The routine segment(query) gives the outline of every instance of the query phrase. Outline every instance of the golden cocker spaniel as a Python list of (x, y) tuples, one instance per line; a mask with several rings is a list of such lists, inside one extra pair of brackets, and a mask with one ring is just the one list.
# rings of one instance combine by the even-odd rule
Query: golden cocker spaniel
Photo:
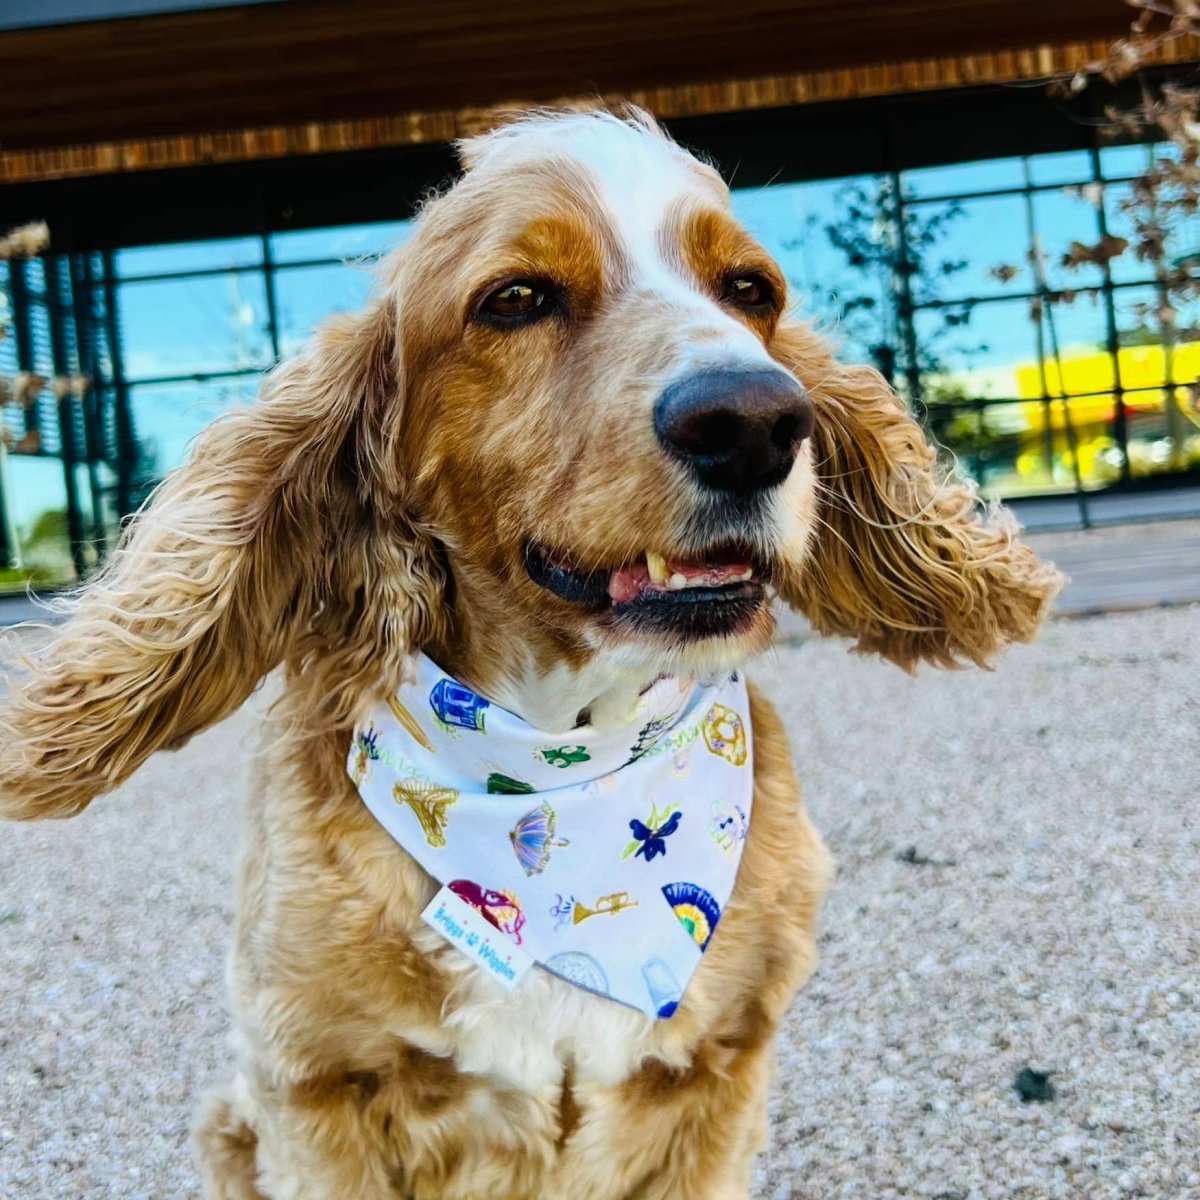
[[(980, 518), (972, 490), (946, 478), (921, 430), (874, 370), (837, 362), (821, 338), (789, 316), (782, 271), (735, 220), (723, 181), (637, 112), (528, 113), (462, 146), (463, 177), (424, 206), (410, 241), (386, 260), (367, 310), (327, 321), (306, 353), (271, 373), (258, 403), (214, 422), (127, 530), (119, 550), (73, 602), (70, 619), (26, 666), (4, 708), (0, 813), (19, 819), (70, 816), (129, 776), (154, 750), (175, 747), (236, 709), (269, 671), (283, 667), (282, 697), (251, 796), (232, 973), (239, 1064), (236, 1079), (202, 1108), (196, 1137), (207, 1197), (229, 1200), (723, 1200), (747, 1195), (753, 1155), (763, 1146), (772, 1035), (814, 962), (814, 928), (830, 865), (801, 805), (784, 731), (767, 697), (750, 688), (754, 805), (722, 921), (674, 1012), (660, 1020), (537, 967), (508, 991), (421, 921), (438, 883), (378, 824), (345, 769), (353, 728), (370, 706), (396, 693), (418, 650), (470, 691), (547, 733), (619, 728), (656, 679), (729, 674), (773, 637), (772, 594), (803, 613), (819, 633), (843, 635), (904, 667), (987, 662), (1008, 643), (1034, 637), (1059, 581), (1001, 522)], [(620, 786), (595, 804), (618, 805)]]

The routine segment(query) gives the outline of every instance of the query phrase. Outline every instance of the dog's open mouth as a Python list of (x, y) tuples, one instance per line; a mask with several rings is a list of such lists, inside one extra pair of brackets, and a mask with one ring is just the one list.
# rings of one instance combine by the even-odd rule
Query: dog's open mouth
[(698, 558), (683, 560), (648, 551), (636, 561), (612, 568), (582, 569), (534, 542), (526, 544), (525, 565), (533, 581), (560, 598), (599, 613), (608, 612), (614, 621), (644, 632), (661, 632), (688, 639), (734, 634), (746, 626), (765, 603), (769, 569), (743, 547), (731, 545), (711, 549)]

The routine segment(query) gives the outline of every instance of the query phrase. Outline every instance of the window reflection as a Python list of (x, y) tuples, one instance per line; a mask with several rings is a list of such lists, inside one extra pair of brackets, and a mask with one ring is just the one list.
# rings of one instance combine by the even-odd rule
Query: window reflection
[(318, 323), (332, 313), (360, 309), (367, 299), (374, 277), (368, 265), (355, 263), (279, 269), (275, 278), (281, 355), (285, 357), (294, 355), (307, 343)]
[(207, 276), (120, 284), (117, 295), (125, 377), (132, 381), (266, 367), (272, 356), (264, 276), (259, 272), (240, 271)]
[(412, 221), (397, 221), (364, 224), (341, 227), (291, 231), (272, 235), (270, 240), (273, 260), (278, 264), (308, 262), (353, 260), (378, 257), (403, 243), (411, 233)]
[(113, 256), (116, 275), (121, 279), (194, 271), (220, 270), (231, 268), (260, 266), (263, 258), (262, 241), (258, 236), (230, 239), (217, 239), (188, 243), (177, 243), (128, 248), (116, 251)]
[(252, 401), (257, 392), (261, 378), (253, 376), (240, 379), (214, 380), (198, 383), (148, 384), (133, 386), (129, 390), (133, 436), (138, 449), (137, 477), (141, 479), (156, 479), (185, 461), (192, 441), (211, 421), (235, 405)]

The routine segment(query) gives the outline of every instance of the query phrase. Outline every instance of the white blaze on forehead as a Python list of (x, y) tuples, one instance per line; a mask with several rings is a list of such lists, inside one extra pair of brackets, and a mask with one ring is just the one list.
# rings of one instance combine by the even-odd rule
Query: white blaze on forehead
[[(611, 232), (621, 246), (633, 271), (632, 286), (667, 300), (679, 313), (681, 335), (690, 328), (705, 333), (703, 357), (719, 361), (750, 358), (770, 361), (757, 337), (666, 261), (662, 236), (673, 212), (689, 201), (699, 206), (729, 208), (726, 187), (702, 168), (697, 160), (659, 131), (602, 112), (566, 115), (533, 115), (462, 145), (463, 159), (470, 170), (512, 169), (525, 164), (566, 161), (575, 164), (592, 185), (604, 209)], [(714, 341), (713, 332), (724, 336)]]

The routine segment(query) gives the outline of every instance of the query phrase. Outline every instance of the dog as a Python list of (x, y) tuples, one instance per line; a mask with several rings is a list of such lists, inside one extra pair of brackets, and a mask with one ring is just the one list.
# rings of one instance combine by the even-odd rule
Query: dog
[[(767, 697), (750, 685), (744, 722), (727, 706), (710, 709), (698, 748), (651, 754), (678, 719), (670, 711), (636, 730), (637, 712), (654, 688), (726, 680), (773, 639), (773, 597), (800, 611), (819, 634), (840, 635), (906, 669), (989, 663), (1007, 644), (1035, 636), (1060, 579), (940, 466), (921, 429), (875, 370), (837, 362), (824, 338), (791, 315), (781, 269), (734, 219), (725, 183), (638, 110), (529, 112), (461, 144), (462, 177), (423, 206), (410, 240), (385, 260), (366, 311), (329, 319), (304, 355), (273, 370), (257, 403), (214, 422), (129, 526), (107, 565), (70, 603), (70, 619), (23, 665), (3, 710), (0, 811), (15, 819), (71, 816), (123, 781), (154, 751), (173, 748), (234, 711), (276, 667), (281, 688), (249, 800), (232, 970), (237, 1077), (202, 1106), (194, 1135), (207, 1197), (223, 1200), (725, 1200), (748, 1195), (753, 1157), (764, 1145), (772, 1036), (814, 964), (814, 932), (831, 862), (802, 807), (784, 730)], [(651, 1012), (536, 964), (509, 987), (424, 920), (440, 880), (420, 865), (458, 821), (454, 789), (394, 783), (395, 813), (421, 810), (425, 838), (399, 845), (355, 785), (383, 762), (368, 714), (413, 685), (415, 655), (442, 678), (438, 720), (394, 703), (397, 735), (462, 751), (502, 717), (558, 746), (538, 769), (578, 765), (587, 738), (627, 738), (631, 762), (669, 766), (685, 791), (668, 818), (626, 765), (589, 782), (594, 799), (572, 811), (615, 812), (634, 833), (621, 864), (585, 853), (544, 816), (526, 871), (531, 881), (545, 858), (627, 874), (671, 864), (688, 828), (722, 861), (738, 858), (718, 924), (684, 988), (662, 983)], [(512, 954), (531, 928), (513, 889), (457, 878), (451, 901)], [(554, 931), (649, 919), (659, 910), (626, 891), (556, 898)], [(749, 771), (744, 796), (707, 794), (689, 762)], [(497, 769), (498, 792), (540, 790)], [(686, 926), (692, 935), (710, 910), (697, 901)]]

